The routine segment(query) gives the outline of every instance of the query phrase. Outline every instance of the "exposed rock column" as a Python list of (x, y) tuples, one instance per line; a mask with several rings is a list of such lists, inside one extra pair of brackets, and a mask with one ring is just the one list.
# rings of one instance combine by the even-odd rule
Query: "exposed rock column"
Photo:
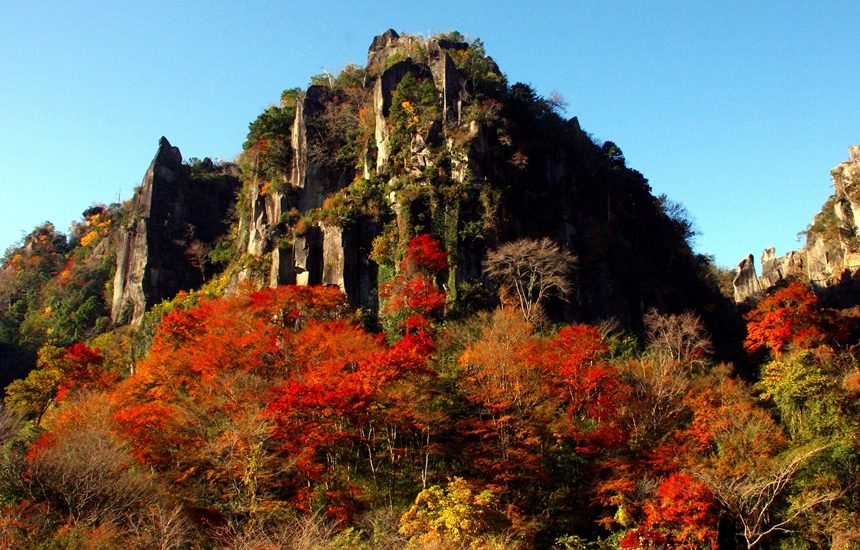
[(853, 222), (855, 234), (860, 234), (860, 145), (853, 145), (849, 147), (849, 160), (838, 165), (831, 170), (831, 175), (837, 198), (843, 198), (848, 201), (853, 217)]
[(754, 258), (752, 254), (750, 254), (738, 264), (737, 273), (733, 281), (734, 295), (735, 302), (739, 303), (760, 292), (760, 286), (755, 267)]
[(178, 148), (172, 146), (164, 136), (159, 139), (159, 148), (144, 177), (139, 190), (133, 198), (129, 223), (118, 232), (117, 253), (117, 266), (114, 282), (111, 316), (115, 323), (128, 321), (139, 323), (147, 306), (147, 293), (144, 287), (158, 284), (158, 272), (150, 269), (150, 258), (151, 236), (150, 217), (153, 212), (153, 203), (160, 200), (169, 190), (163, 188), (173, 186), (179, 179), (181, 172), (182, 157)]

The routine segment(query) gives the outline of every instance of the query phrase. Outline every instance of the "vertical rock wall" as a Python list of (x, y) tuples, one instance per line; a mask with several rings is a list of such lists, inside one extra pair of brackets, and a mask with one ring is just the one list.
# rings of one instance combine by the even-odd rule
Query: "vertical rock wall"
[(860, 145), (849, 146), (849, 159), (830, 170), (835, 192), (825, 204), (821, 212), (815, 216), (807, 232), (807, 240), (803, 248), (789, 253), (781, 257), (777, 257), (773, 248), (765, 249), (762, 255), (762, 276), (756, 275), (752, 254), (739, 264), (737, 274), (733, 282), (735, 301), (740, 302), (755, 296), (788, 278), (802, 278), (820, 287), (828, 287), (841, 281), (845, 276), (854, 277), (860, 267)]
[(171, 205), (167, 200), (170, 188), (179, 180), (181, 173), (182, 156), (178, 148), (172, 146), (166, 138), (162, 137), (159, 142), (159, 148), (143, 179), (139, 190), (133, 197), (129, 223), (118, 232), (117, 255), (117, 265), (112, 303), (112, 321), (139, 323), (145, 310), (154, 300), (153, 292), (165, 276), (164, 262), (154, 256), (159, 238), (152, 225), (158, 227)]
[(189, 167), (183, 165), (181, 152), (163, 137), (159, 140), (159, 148), (133, 199), (128, 221), (117, 233), (117, 269), (115, 274), (111, 316), (115, 323), (139, 323), (146, 309), (163, 300), (172, 298), (178, 291), (197, 287), (213, 274), (205, 258), (194, 258), (191, 245), (195, 243), (204, 255), (229, 229), (229, 216), (239, 184), (236, 174), (228, 167), (211, 171), (197, 179), (191, 175)]

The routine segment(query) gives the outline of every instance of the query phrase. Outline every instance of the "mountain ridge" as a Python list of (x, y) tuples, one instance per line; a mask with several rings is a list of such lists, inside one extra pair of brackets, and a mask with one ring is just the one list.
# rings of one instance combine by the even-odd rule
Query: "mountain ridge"
[[(511, 239), (548, 236), (580, 258), (574, 301), (552, 305), (555, 316), (588, 318), (615, 317), (635, 326), (649, 307), (672, 311), (689, 309), (711, 292), (700, 276), (708, 261), (694, 253), (686, 240), (692, 233), (683, 209), (666, 198), (652, 196), (646, 178), (627, 167), (620, 149), (610, 141), (597, 146), (573, 118), (566, 120), (558, 115), (559, 104), (541, 97), (525, 84), (510, 85), (478, 40), (467, 44), (457, 32), (425, 39), (388, 31), (372, 40), (366, 67), (349, 66), (340, 74), (315, 76), (308, 90), (286, 90), (280, 105), (271, 107), (253, 122), (242, 154), (237, 161), (242, 179), (234, 238), (236, 253), (231, 285), (334, 284), (344, 290), (354, 304), (376, 311), (379, 305), (378, 287), (393, 275), (410, 236), (422, 231), (436, 233), (453, 259), (445, 281), (450, 307), (472, 307), (464, 302), (492, 300), (482, 266), (487, 250)], [(142, 300), (125, 296), (123, 276), (135, 281), (146, 279), (141, 272), (117, 274), (112, 317), (117, 320), (126, 300), (139, 305)], [(132, 318), (139, 321), (142, 310), (135, 305)]]

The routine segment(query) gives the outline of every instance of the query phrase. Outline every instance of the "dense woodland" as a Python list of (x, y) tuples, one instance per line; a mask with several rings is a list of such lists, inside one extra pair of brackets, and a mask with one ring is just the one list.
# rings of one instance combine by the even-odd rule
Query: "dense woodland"
[[(337, 288), (289, 286), (218, 296), (199, 290), (164, 304), (147, 353), (138, 350), (140, 336), (127, 327), (67, 345), (41, 345), (36, 369), (7, 387), (3, 413), (0, 535), (6, 547), (112, 547), (121, 541), (142, 548), (224, 547), (441, 548), (557, 548), (852, 547), (857, 544), (857, 403), (860, 380), (849, 315), (820, 306), (807, 286), (797, 281), (764, 298), (747, 313), (746, 348), (760, 364), (756, 380), (742, 380), (730, 365), (713, 362), (709, 337), (696, 315), (648, 313), (642, 338), (624, 332), (615, 323), (559, 325), (529, 321), (528, 306), (511, 297), (500, 308), (445, 322), (445, 297), (434, 282), (447, 266), (446, 255), (431, 236), (413, 238), (398, 277), (388, 286), (381, 315), (387, 318), (387, 333), (369, 332)], [(85, 334), (58, 325), (50, 333), (69, 342)], [(74, 268), (57, 261), (60, 277), (76, 288)], [(39, 242), (48, 251), (55, 243), (41, 228)], [(513, 297), (515, 279), (503, 284)], [(39, 321), (53, 322), (45, 308)]]
[[(117, 230), (130, 219), (130, 203), (90, 207), (66, 236), (47, 222), (6, 252), (0, 272), (0, 339), (4, 398), (0, 419), (0, 546), (6, 548), (237, 548), (427, 549), (860, 548), (860, 374), (857, 311), (825, 306), (805, 281), (785, 281), (766, 295), (735, 308), (719, 292), (727, 277), (690, 249), (693, 231), (682, 209), (664, 197), (654, 198), (641, 175), (627, 168), (615, 144), (577, 141), (575, 151), (588, 160), (578, 181), (614, 185), (615, 203), (583, 184), (576, 200), (615, 209), (597, 212), (575, 255), (532, 228), (499, 229), (498, 214), (515, 226), (555, 200), (538, 182), (520, 192), (552, 142), (566, 135), (557, 97), (543, 98), (523, 84), (508, 85), (476, 41), (454, 53), (473, 94), (469, 118), (493, 128), (501, 167), (480, 169), (511, 187), (453, 177), (452, 152), (436, 148), (439, 160), (417, 176), (412, 168), (415, 134), (441, 116), (429, 79), (403, 77), (391, 107), (392, 166), (367, 174), (366, 154), (373, 147), (366, 68), (348, 67), (338, 76), (322, 75), (312, 81), (326, 106), (309, 156), (330, 171), (356, 174), (318, 208), (287, 210), (277, 222), (276, 246), (288, 246), (319, 222), (344, 225), (370, 217), (381, 229), (370, 255), (380, 274), (375, 309), (352, 303), (337, 286), (260, 285), (237, 274), (266, 267), (243, 249), (248, 193), (296, 195), (286, 178), (294, 154), (287, 139), (303, 92), (291, 90), (253, 122), (237, 164), (243, 182), (227, 235), (203, 243), (191, 231), (179, 245), (204, 282), (152, 307), (138, 324), (111, 323), (110, 314)], [(594, 280), (646, 265), (646, 252), (673, 265), (685, 283), (642, 275), (630, 300), (655, 306), (623, 318), (601, 317), (580, 286), (595, 265), (610, 266)], [(485, 250), (479, 279), (463, 282), (465, 250)], [(203, 180), (219, 168), (192, 158), (185, 170)], [(687, 309), (672, 297), (690, 282), (700, 300)], [(442, 214), (455, 198), (465, 214), (451, 225)], [(391, 187), (410, 200), (395, 214), (388, 198)], [(467, 122), (446, 143), (468, 143)], [(632, 237), (638, 234), (644, 243), (672, 234), (646, 251)]]

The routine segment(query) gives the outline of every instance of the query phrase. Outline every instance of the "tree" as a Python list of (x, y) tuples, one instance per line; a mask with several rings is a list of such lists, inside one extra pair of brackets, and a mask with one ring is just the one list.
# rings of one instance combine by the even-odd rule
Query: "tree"
[(630, 399), (629, 387), (622, 382), (618, 370), (605, 359), (608, 349), (597, 329), (588, 325), (578, 324), (564, 327), (557, 334), (541, 343), (540, 350), (533, 359), (540, 367), (551, 394), (555, 396), (562, 418), (554, 427), (557, 436), (571, 439), (576, 452), (585, 456), (594, 456), (611, 449), (616, 449), (626, 443), (627, 433), (621, 422), (624, 406)]
[(443, 488), (435, 485), (421, 492), (416, 498), (414, 503), (400, 519), (400, 533), (410, 537), (407, 543), (407, 548), (490, 548), (503, 547), (496, 541), (498, 536), (510, 523), (501, 511), (498, 496), (488, 489), (480, 490), (462, 478), (456, 477)]
[(811, 487), (804, 488), (798, 480), (813, 460), (830, 447), (830, 443), (817, 441), (801, 447), (790, 447), (781, 429), (768, 412), (757, 406), (745, 385), (728, 376), (727, 368), (716, 367), (687, 398), (693, 417), (690, 426), (678, 434), (685, 440), (687, 466), (694, 477), (704, 483), (735, 521), (739, 534), (750, 548), (758, 547), (764, 540), (775, 533), (787, 533), (791, 524), (818, 506), (835, 500), (841, 495), (824, 479), (817, 479)]
[(774, 356), (780, 356), (786, 348), (799, 348), (808, 349), (821, 345), (841, 341), (844, 336), (844, 329), (837, 321), (835, 312), (831, 309), (818, 307), (817, 298), (807, 286), (800, 282), (795, 282), (763, 299), (753, 310), (746, 314), (748, 334), (744, 343), (745, 350), (754, 353), (765, 348)]
[(104, 360), (99, 351), (79, 342), (63, 349), (55, 346), (45, 345), (39, 351), (37, 367), (25, 378), (14, 381), (7, 388), (6, 404), (21, 414), (32, 415), (38, 425), (51, 404), (63, 400), (70, 391), (107, 389), (116, 382), (118, 376), (103, 369)]
[(411, 319), (413, 323), (419, 318), (424, 320), (439, 316), (444, 311), (446, 294), (435, 286), (434, 277), (448, 268), (447, 253), (442, 249), (438, 240), (428, 234), (419, 234), (410, 240), (406, 254), (400, 265), (400, 272), (392, 282), (382, 285), (380, 292), (382, 303), (380, 310), (383, 325), (391, 338), (406, 331)]
[(647, 445), (661, 439), (663, 435), (673, 430), (687, 408), (683, 398), (687, 393), (694, 376), (703, 371), (707, 364), (711, 345), (697, 316), (689, 312), (677, 315), (662, 315), (651, 309), (645, 316), (647, 347), (645, 353), (639, 358), (623, 362), (620, 366), (636, 397), (632, 404), (633, 412), (630, 416), (633, 440), (636, 445)]
[(548, 297), (555, 295), (565, 299), (573, 288), (568, 276), (576, 260), (575, 256), (561, 248), (549, 238), (538, 240), (523, 239), (507, 243), (488, 253), (484, 266), (486, 274), (498, 283), (504, 293), (514, 296), (521, 313), (528, 322), (533, 323), (539, 320), (541, 313), (541, 305)]
[(389, 347), (382, 336), (368, 333), (349, 318), (345, 297), (337, 288), (287, 286), (202, 301), (188, 310), (177, 308), (163, 317), (147, 357), (137, 363), (136, 372), (113, 391), (114, 421), (137, 459), (174, 480), (173, 489), (189, 505), (213, 509), (225, 522), (238, 521), (253, 529), (266, 527), (289, 508), (301, 511), (323, 511), (330, 519), (345, 520), (358, 509), (363, 498), (397, 490), (392, 480), (416, 472), (430, 439), (415, 411), (426, 394), (427, 357), (433, 350), (427, 324), (416, 317), (406, 321), (406, 334)]
[(661, 363), (672, 362), (689, 369), (702, 367), (707, 363), (707, 359), (712, 350), (711, 343), (698, 316), (691, 312), (674, 315), (663, 315), (652, 309), (646, 315), (644, 319), (648, 343), (648, 356)]
[(544, 388), (541, 369), (530, 360), (535, 349), (532, 337), (532, 327), (511, 309), (498, 309), (484, 327), (479, 339), (467, 348), (460, 358), (463, 376), (461, 386), (466, 398), (477, 406), (476, 413), (460, 421), (460, 431), (469, 438), (465, 448), (473, 463), (496, 484), (509, 488), (516, 484), (519, 499), (535, 486), (535, 481), (545, 479), (543, 468), (544, 428), (549, 422), (549, 409), (544, 406), (550, 399)]
[(621, 548), (636, 548), (651, 547), (642, 544), (646, 543), (679, 549), (717, 548), (718, 505), (713, 495), (705, 484), (686, 473), (673, 473), (659, 483), (655, 491), (654, 498), (644, 505), (644, 520), (640, 526), (627, 532), (618, 543)]
[(74, 521), (92, 524), (126, 523), (158, 498), (152, 477), (146, 470), (137, 468), (125, 444), (111, 429), (109, 410), (103, 394), (94, 394), (64, 409), (30, 447), (26, 455), (27, 470), (20, 482), (24, 493), (31, 498), (47, 502)]
[(200, 271), (202, 280), (206, 281), (206, 265), (210, 262), (209, 254), (211, 250), (211, 246), (198, 239), (193, 239), (188, 245), (186, 249), (186, 254), (190, 265)]
[(778, 509), (787, 491), (794, 479), (807, 462), (828, 447), (820, 445), (814, 445), (788, 451), (779, 457), (763, 460), (763, 466), (740, 475), (722, 476), (712, 471), (701, 472), (699, 476), (709, 487), (716, 497), (740, 524), (741, 532), (748, 548), (755, 548), (767, 537), (774, 533), (789, 532), (788, 525), (817, 506), (832, 502), (840, 496), (839, 492), (825, 487), (803, 493), (790, 500), (786, 510), (779, 513)]

